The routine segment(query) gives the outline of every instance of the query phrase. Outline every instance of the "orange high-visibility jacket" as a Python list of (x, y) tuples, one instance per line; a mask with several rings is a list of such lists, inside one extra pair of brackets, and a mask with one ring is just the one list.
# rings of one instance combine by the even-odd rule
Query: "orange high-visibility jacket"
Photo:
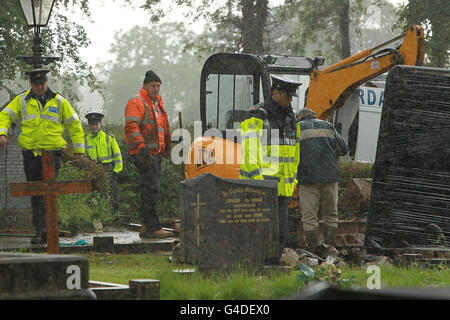
[(145, 146), (151, 154), (156, 154), (170, 151), (171, 140), (171, 136), (168, 118), (163, 106), (163, 99), (158, 94), (157, 101), (153, 102), (148, 98), (146, 89), (142, 88), (139, 95), (130, 99), (127, 104), (125, 114), (125, 141), (130, 154), (136, 154), (141, 152)]

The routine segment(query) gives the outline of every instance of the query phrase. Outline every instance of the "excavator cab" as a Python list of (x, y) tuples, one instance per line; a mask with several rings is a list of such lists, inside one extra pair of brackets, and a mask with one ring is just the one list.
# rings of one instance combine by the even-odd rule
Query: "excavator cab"
[(201, 75), (200, 98), (200, 114), (202, 126), (202, 137), (195, 139), (191, 147), (185, 167), (186, 179), (208, 172), (226, 178), (239, 178), (240, 156), (240, 123), (247, 115), (249, 110), (255, 105), (263, 101), (270, 95), (271, 75), (276, 75), (304, 83), (298, 90), (298, 97), (293, 97), (292, 106), (295, 112), (304, 106), (306, 89), (308, 86), (311, 73), (324, 60), (319, 58), (314, 60), (305, 57), (297, 56), (267, 55), (261, 56), (248, 54), (216, 53), (209, 57), (203, 67)]
[(248, 54), (216, 53), (208, 58), (203, 67), (201, 75), (200, 102), (200, 113), (202, 125), (202, 133), (211, 128), (215, 128), (225, 133), (226, 130), (234, 130), (239, 129), (239, 123), (251, 107), (263, 101), (270, 95), (271, 75), (277, 75), (304, 83), (299, 89), (299, 98), (294, 97), (292, 104), (295, 112), (301, 107), (303, 107), (305, 90), (308, 86), (310, 75), (314, 69), (314, 61), (306, 57), (269, 55), (260, 56)]

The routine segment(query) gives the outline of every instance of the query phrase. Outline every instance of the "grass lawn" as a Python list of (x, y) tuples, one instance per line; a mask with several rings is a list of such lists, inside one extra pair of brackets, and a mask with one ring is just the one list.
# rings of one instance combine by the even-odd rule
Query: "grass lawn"
[[(160, 279), (161, 286), (160, 291), (161, 299), (176, 300), (184, 299), (203, 300), (220, 300), (237, 299), (241, 300), (278, 299), (288, 298), (304, 288), (304, 284), (296, 280), (300, 270), (293, 270), (288, 273), (274, 272), (264, 276), (242, 268), (228, 275), (218, 272), (207, 276), (197, 272), (192, 275), (182, 275), (173, 273), (172, 269), (187, 268), (194, 268), (190, 266), (184, 266), (169, 262), (167, 257), (157, 256), (150, 254), (141, 254), (137, 255), (87, 255), (89, 262), (89, 280), (128, 284), (129, 279)], [(417, 287), (450, 286), (450, 269), (441, 266), (424, 270), (416, 267), (405, 268), (390, 266), (380, 266), (381, 288), (394, 287)], [(332, 281), (337, 278), (339, 280), (351, 280), (347, 283), (353, 288), (365, 288), (369, 275), (364, 268), (353, 268), (346, 266), (340, 270), (315, 269), (316, 275), (325, 280)]]

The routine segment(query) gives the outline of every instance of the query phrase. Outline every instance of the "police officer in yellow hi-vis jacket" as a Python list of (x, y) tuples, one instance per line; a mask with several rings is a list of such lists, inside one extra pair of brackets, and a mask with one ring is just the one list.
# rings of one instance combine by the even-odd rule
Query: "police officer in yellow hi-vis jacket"
[(92, 112), (85, 115), (88, 122), (90, 132), (86, 137), (86, 150), (90, 159), (103, 164), (111, 173), (110, 180), (112, 195), (111, 202), (114, 214), (119, 215), (119, 200), (118, 179), (117, 175), (123, 168), (123, 163), (120, 149), (115, 137), (101, 130), (102, 124), (102, 120), (104, 116), (101, 112)]
[(278, 181), (279, 211), (280, 249), (281, 254), (286, 241), (288, 222), (288, 212), (289, 198), (293, 193), (296, 182), (296, 173), (300, 158), (300, 148), (299, 144), (300, 128), (291, 106), (292, 96), (297, 96), (296, 91), (301, 84), (278, 76), (272, 76), (271, 96), (266, 99), (263, 103), (255, 106), (251, 109), (247, 118), (241, 122), (241, 156), (240, 179), (273, 180)]
[[(0, 113), (0, 147), (6, 146), (9, 127), (17, 120), (20, 120), (21, 133), (18, 138), (18, 145), (22, 150), (24, 170), (27, 181), (42, 181), (42, 151), (54, 151), (56, 176), (61, 166), (61, 152), (67, 144), (63, 137), (64, 129), (68, 130), (76, 158), (80, 158), (85, 151), (84, 134), (81, 124), (77, 114), (71, 105), (61, 94), (54, 92), (48, 88), (47, 69), (36, 69), (26, 73), (30, 76), (31, 90), (27, 90), (17, 95)], [(30, 241), (34, 244), (46, 243), (45, 205), (43, 196), (31, 196), (32, 208), (32, 221), (37, 233)]]

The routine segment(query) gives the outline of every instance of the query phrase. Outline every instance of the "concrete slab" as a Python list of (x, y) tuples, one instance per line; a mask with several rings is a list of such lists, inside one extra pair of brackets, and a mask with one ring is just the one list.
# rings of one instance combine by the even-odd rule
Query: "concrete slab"
[(97, 299), (100, 300), (160, 300), (160, 281), (153, 279), (131, 279), (128, 286), (126, 285), (105, 282), (93, 281), (89, 281), (90, 290), (95, 293)]
[(95, 295), (88, 291), (88, 259), (82, 256), (26, 254), (0, 253), (0, 300), (7, 299), (95, 299)]
[[(69, 253), (94, 251), (98, 248), (94, 244), (94, 238), (99, 237), (104, 238), (113, 237), (114, 241), (114, 252), (119, 253), (139, 253), (163, 251), (173, 251), (175, 244), (179, 242), (178, 238), (152, 239), (143, 239), (139, 238), (139, 232), (135, 232), (124, 229), (109, 231), (98, 233), (81, 233), (72, 237), (59, 237), (61, 253)], [(0, 236), (0, 251), (10, 251), (14, 250), (18, 251), (25, 250), (28, 252), (45, 252), (46, 245), (31, 245), (30, 240), (32, 234), (27, 235), (25, 234), (22, 236)], [(89, 245), (74, 245), (79, 241), (84, 240)]]

